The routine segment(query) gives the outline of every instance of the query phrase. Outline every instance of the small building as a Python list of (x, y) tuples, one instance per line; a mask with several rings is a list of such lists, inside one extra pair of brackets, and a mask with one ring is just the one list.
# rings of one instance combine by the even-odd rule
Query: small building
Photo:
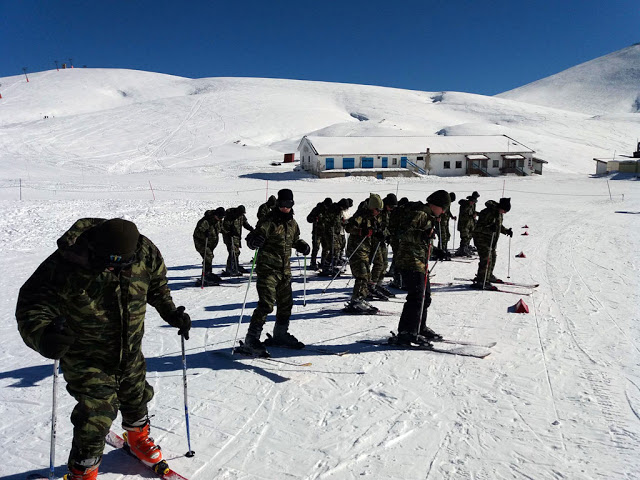
[(592, 159), (596, 162), (596, 174), (600, 175), (615, 172), (640, 174), (640, 142), (638, 142), (636, 151), (632, 153), (632, 156), (622, 155), (615, 155), (611, 158), (604, 159), (602, 158), (596, 158)]
[(306, 136), (302, 138), (298, 147), (301, 168), (322, 178), (355, 175), (366, 175), (381, 178), (396, 176), (438, 175), (439, 176), (460, 176), (469, 175), (494, 176), (511, 173), (524, 176), (542, 172), (542, 164), (547, 162), (533, 157), (534, 151), (506, 135), (477, 135), (479, 136), (367, 137), (336, 137)]

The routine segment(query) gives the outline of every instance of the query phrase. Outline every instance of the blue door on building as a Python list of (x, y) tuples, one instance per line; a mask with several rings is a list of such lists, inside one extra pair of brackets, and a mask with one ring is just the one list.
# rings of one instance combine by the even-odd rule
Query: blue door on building
[(373, 157), (362, 157), (362, 168), (373, 168), (373, 165), (374, 161)]
[(382, 157), (382, 168), (388, 168), (388, 157)]
[(343, 169), (353, 169), (355, 165), (355, 158), (345, 158), (347, 157), (343, 158)]
[(407, 168), (407, 163), (408, 157), (401, 157), (401, 168)]
[(325, 167), (327, 170), (332, 169), (334, 169), (334, 158), (328, 157), (330, 158), (326, 158), (325, 163), (326, 166)]

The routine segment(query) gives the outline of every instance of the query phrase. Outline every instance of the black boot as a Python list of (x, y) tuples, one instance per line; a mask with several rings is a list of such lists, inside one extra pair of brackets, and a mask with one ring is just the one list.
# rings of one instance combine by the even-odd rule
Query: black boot
[(300, 342), (297, 338), (288, 332), (288, 327), (283, 325), (275, 325), (274, 330), (273, 337), (267, 333), (267, 338), (264, 343), (265, 346), (277, 346), (289, 348), (294, 349), (302, 349), (305, 347), (304, 343)]
[(268, 358), (270, 355), (265, 346), (259, 339), (258, 337), (250, 333), (249, 332), (245, 338), (244, 342), (240, 342), (240, 346), (235, 349), (235, 352), (245, 355), (250, 356)]

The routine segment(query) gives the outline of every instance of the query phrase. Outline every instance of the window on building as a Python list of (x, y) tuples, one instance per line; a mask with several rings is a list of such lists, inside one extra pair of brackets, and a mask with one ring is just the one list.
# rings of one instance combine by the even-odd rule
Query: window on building
[(397, 158), (393, 158), (392, 161), (392, 165), (397, 165), (398, 161)]
[(419, 156), (418, 155), (417, 160), (424, 160), (424, 157), (423, 156)]
[(518, 159), (518, 162), (517, 163), (518, 167), (523, 168), (524, 166), (524, 159)]
[(493, 168), (499, 168), (499, 160), (493, 160), (492, 163)]
[(450, 161), (444, 161), (444, 163), (443, 168), (446, 169), (450, 169)]
[(462, 167), (462, 161), (456, 161), (455, 166), (456, 169), (461, 169)]

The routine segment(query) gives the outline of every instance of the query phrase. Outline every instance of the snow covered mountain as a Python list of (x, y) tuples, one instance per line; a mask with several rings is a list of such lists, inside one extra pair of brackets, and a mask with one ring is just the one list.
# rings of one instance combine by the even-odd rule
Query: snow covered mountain
[(640, 42), (631, 46), (573, 67), (559, 73), (497, 95), (500, 98), (595, 115), (608, 114), (640, 113)]
[[(49, 462), (53, 364), (24, 345), (13, 320), (19, 288), (55, 247), (57, 239), (80, 217), (128, 218), (159, 247), (168, 268), (169, 285), (176, 304), (185, 306), (193, 321), (187, 348), (191, 446), (197, 455), (187, 458), (180, 336), (148, 307), (143, 345), (149, 382), (156, 391), (150, 406), (154, 436), (172, 467), (191, 480), (405, 480), (512, 479), (631, 480), (640, 472), (640, 257), (640, 188), (637, 181), (593, 177), (593, 157), (633, 151), (640, 128), (638, 113), (590, 114), (509, 99), (454, 92), (422, 92), (366, 86), (285, 80), (238, 78), (189, 79), (128, 70), (74, 69), (0, 79), (0, 319), (0, 478), (22, 480), (30, 473), (46, 473)], [(480, 210), (487, 200), (510, 196), (512, 208), (503, 220), (516, 234), (499, 238), (495, 276), (540, 287), (503, 287), (512, 293), (471, 291), (461, 279), (475, 276), (478, 259), (431, 263), (433, 301), (428, 314), (428, 326), (450, 339), (495, 344), (485, 359), (362, 344), (359, 340), (382, 339), (397, 328), (405, 292), (392, 301), (377, 304), (386, 315), (352, 316), (339, 311), (352, 292), (353, 280), (348, 273), (332, 282), (306, 270), (304, 258), (292, 257), (294, 302), (290, 331), (309, 347), (301, 351), (272, 350), (276, 362), (230, 356), (236, 333), (243, 338), (258, 295), (247, 274), (220, 287), (194, 288), (202, 261), (193, 247), (192, 231), (206, 209), (245, 205), (252, 226), (258, 206), (281, 188), (292, 188), (302, 238), (311, 241), (311, 225), (305, 217), (324, 197), (351, 197), (356, 204), (374, 192), (423, 201), (434, 190), (447, 189), (462, 198), (478, 190)], [(542, 176), (481, 178), (473, 177), (377, 179), (352, 177), (322, 180), (271, 162), (294, 150), (302, 135), (445, 135), (505, 133), (530, 147), (549, 162)], [(122, 452), (107, 447), (100, 468), (100, 480), (139, 480), (152, 474)], [(58, 479), (64, 472), (73, 432), (69, 417), (75, 403), (60, 383), (55, 464)], [(221, 241), (215, 251), (214, 271), (224, 269), (227, 253)], [(625, 80), (617, 86), (600, 82), (616, 98), (626, 95)], [(509, 309), (521, 298), (529, 305), (531, 314), (514, 314)], [(239, 261), (249, 268), (254, 254), (243, 243)], [(550, 95), (563, 84), (551, 82), (538, 88)], [(566, 109), (579, 93), (575, 88), (567, 92)], [(459, 237), (454, 220), (449, 226), (456, 245)], [(264, 332), (272, 332), (274, 315), (269, 316)]]

